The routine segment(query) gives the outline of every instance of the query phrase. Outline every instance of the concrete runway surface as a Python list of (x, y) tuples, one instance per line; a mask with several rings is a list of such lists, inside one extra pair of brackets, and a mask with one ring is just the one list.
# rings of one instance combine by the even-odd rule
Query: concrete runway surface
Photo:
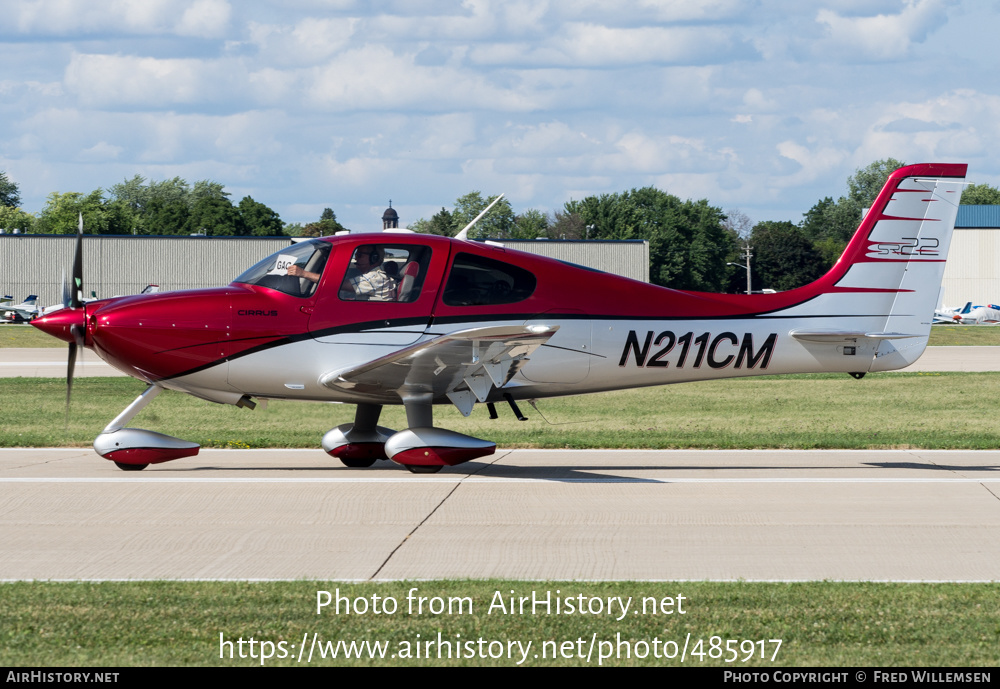
[(415, 476), (386, 461), (364, 470), (347, 469), (318, 450), (203, 450), (200, 455), (126, 474), (88, 449), (0, 449), (0, 579), (256, 579), (391, 580), (447, 577), (600, 580), (799, 580), (996, 581), (1000, 572), (1000, 451), (584, 451), (498, 450), (497, 455), (430, 476)]

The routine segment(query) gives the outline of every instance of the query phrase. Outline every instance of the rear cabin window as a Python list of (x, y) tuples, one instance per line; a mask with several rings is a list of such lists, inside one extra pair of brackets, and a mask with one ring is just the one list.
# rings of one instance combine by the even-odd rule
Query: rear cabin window
[(496, 260), (466, 253), (459, 253), (454, 262), (446, 284), (443, 299), (444, 303), (450, 306), (481, 306), (507, 304), (522, 301), (531, 296), (535, 289), (537, 281), (532, 273), (522, 268)]

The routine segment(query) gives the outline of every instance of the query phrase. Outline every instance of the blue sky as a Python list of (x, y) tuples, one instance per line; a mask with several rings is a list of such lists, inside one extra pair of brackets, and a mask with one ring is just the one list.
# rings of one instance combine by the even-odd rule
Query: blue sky
[(312, 222), (328, 206), (347, 227), (375, 230), (390, 198), (404, 224), (430, 215), (471, 190), (507, 194), (515, 210), (556, 211), (569, 199), (653, 185), (684, 198), (704, 198), (724, 209), (739, 209), (755, 220), (796, 220), (820, 198), (845, 194), (845, 179), (857, 168), (889, 155), (907, 162), (968, 162), (970, 181), (1000, 185), (1000, 165), (994, 155), (1000, 135), (1000, 81), (997, 77), (1000, 2), (973, 0), (830, 0), (825, 2), (720, 0), (502, 0), (363, 2), (342, 0), (0, 0), (0, 169), (20, 185), (23, 209), (38, 213), (50, 191), (90, 191), (131, 177), (209, 179), (223, 183), (236, 201), (248, 194), (278, 211), (286, 222)]

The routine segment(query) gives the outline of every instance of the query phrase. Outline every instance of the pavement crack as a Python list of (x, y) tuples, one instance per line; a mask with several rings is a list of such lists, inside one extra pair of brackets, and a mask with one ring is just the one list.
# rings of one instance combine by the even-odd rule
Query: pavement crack
[(401, 541), (388, 555), (378, 568), (368, 579), (368, 581), (374, 580), (387, 565), (393, 557), (406, 543), (444, 504), (458, 489), (469, 478), (478, 474), (498, 461), (511, 453), (510, 449), (504, 453), (495, 457), (490, 461), (475, 471), (469, 473), (456, 483), (453, 487)]

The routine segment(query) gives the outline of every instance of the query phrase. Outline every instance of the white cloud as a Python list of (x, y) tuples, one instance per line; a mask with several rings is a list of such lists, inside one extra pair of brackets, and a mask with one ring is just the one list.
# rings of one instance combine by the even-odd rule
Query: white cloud
[(801, 169), (794, 176), (794, 183), (798, 184), (819, 178), (841, 165), (850, 156), (847, 151), (828, 146), (808, 147), (790, 140), (778, 142), (776, 149), (780, 155), (794, 161), (800, 165)]
[(74, 54), (66, 70), (65, 83), (67, 90), (77, 95), (83, 104), (98, 107), (139, 107), (144, 109), (154, 107), (173, 107), (184, 104), (215, 103), (241, 97), (248, 79), (241, 63), (234, 59), (216, 60), (184, 59), (162, 59), (135, 56)]
[[(175, 34), (183, 36), (220, 37), (228, 26), (230, 11), (228, 0), (106, 0), (100, 3), (82, 2), (75, 0), (8, 0), (4, 8), (5, 19), (4, 24), (22, 34), (78, 36), (97, 33), (106, 35), (118, 33), (133, 34)], [(0, 34), (7, 32), (0, 25)]]
[(248, 29), (250, 42), (258, 47), (261, 61), (273, 66), (293, 65), (298, 66), (315, 65), (346, 48), (349, 44), (361, 19), (349, 17), (336, 18), (312, 18), (304, 19), (294, 25), (276, 25), (251, 22)]
[(319, 108), (337, 110), (386, 110), (415, 109), (419, 111), (464, 110), (485, 107), (497, 110), (531, 110), (539, 105), (533, 95), (493, 85), (486, 79), (469, 71), (448, 67), (423, 67), (415, 65), (411, 55), (398, 55), (385, 46), (366, 46), (340, 54), (323, 67), (312, 70), (307, 81), (306, 102)]
[(80, 156), (82, 160), (94, 162), (101, 162), (115, 160), (119, 158), (124, 150), (123, 147), (111, 144), (105, 141), (101, 141), (91, 147), (81, 151)]
[[(857, 52), (863, 57), (874, 59), (899, 59), (907, 56), (913, 44), (923, 42), (931, 32), (945, 24), (948, 20), (947, 9), (952, 3), (947, 0), (904, 0), (902, 9), (896, 14), (885, 13), (872, 16), (844, 16), (828, 9), (818, 10), (816, 22), (826, 25), (832, 45), (844, 51)], [(829, 49), (830, 45), (819, 46), (820, 51)]]
[(180, 35), (201, 37), (205, 38), (223, 36), (229, 23), (231, 9), (227, 0), (196, 0), (184, 10), (176, 29)]
[(618, 28), (603, 25), (577, 23), (565, 25), (559, 35), (538, 43), (527, 44), (520, 42), (505, 43), (499, 42), (475, 45), (470, 52), (470, 60), (477, 64), (488, 65), (572, 66), (578, 68), (588, 66), (614, 66), (656, 63), (681, 64), (726, 62), (739, 54), (749, 54), (752, 49), (731, 28), (705, 26)]

